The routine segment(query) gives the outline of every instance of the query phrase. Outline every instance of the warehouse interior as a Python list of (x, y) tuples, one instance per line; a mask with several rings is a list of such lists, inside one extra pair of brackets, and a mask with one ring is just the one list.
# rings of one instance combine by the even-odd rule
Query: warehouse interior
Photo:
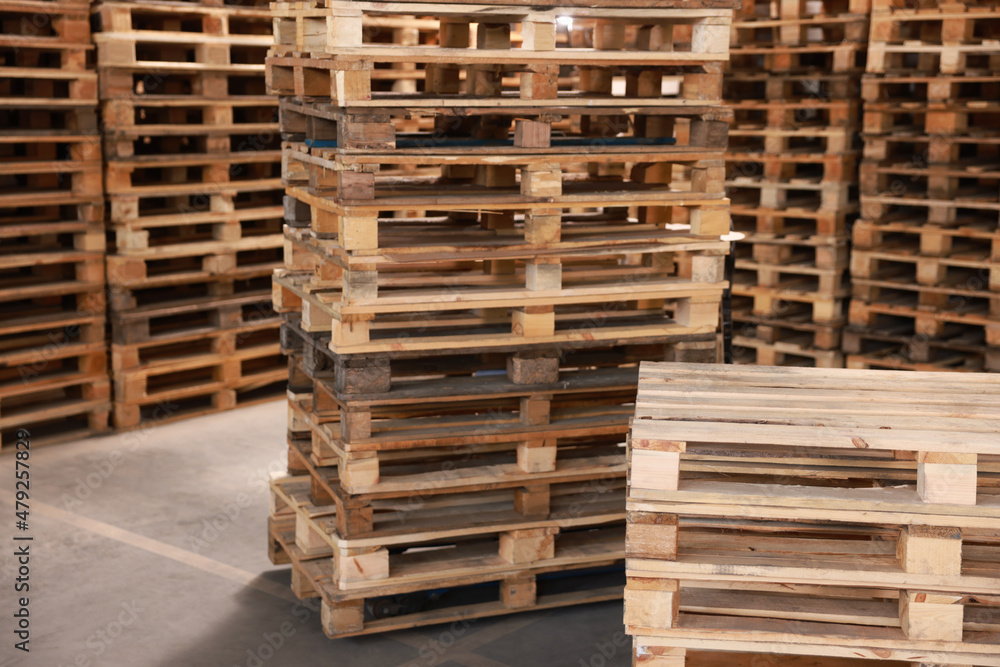
[(0, 0), (0, 507), (4, 508), (2, 665), (353, 666), (1000, 667), (1000, 3), (996, 0), (557, 0), (543, 7), (530, 0)]

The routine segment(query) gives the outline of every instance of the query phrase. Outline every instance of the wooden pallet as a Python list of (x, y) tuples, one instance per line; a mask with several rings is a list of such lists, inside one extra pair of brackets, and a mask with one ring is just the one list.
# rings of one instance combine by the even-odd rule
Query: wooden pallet
[(218, 153), (273, 150), (278, 145), (277, 100), (267, 96), (247, 96), (224, 99), (206, 99), (190, 96), (164, 96), (153, 99), (106, 99), (101, 106), (105, 152), (109, 160), (127, 159), (137, 155), (154, 155), (188, 153)]
[[(980, 622), (1000, 581), (997, 501), (993, 491), (1000, 474), (1000, 451), (991, 432), (1000, 418), (995, 399), (1000, 383), (985, 375), (910, 374), (904, 384), (894, 372), (651, 364), (642, 366), (636, 418), (631, 432), (627, 546), (626, 627), (635, 639), (636, 656), (651, 664), (684, 665), (686, 649), (758, 650), (770, 653), (997, 666), (995, 623)], [(795, 386), (795, 400), (788, 399), (788, 386)]]
[[(276, 292), (275, 307), (280, 312), (301, 307), (306, 331), (330, 331), (332, 337), (331, 348), (338, 353), (364, 353), (407, 348), (411, 350), (518, 347), (522, 345), (570, 344), (575, 341), (602, 341), (609, 344), (662, 336), (709, 333), (715, 330), (723, 284), (677, 281), (653, 281), (642, 283), (642, 290), (621, 293), (621, 284), (605, 289), (562, 290), (538, 297), (528, 290), (507, 292), (503, 299), (496, 299), (489, 291), (473, 290), (452, 292), (461, 299), (442, 300), (436, 291), (433, 300), (421, 304), (413, 293), (396, 306), (389, 297), (343, 307), (339, 293), (308, 294), (303, 288), (306, 279), (280, 271), (274, 278)], [(354, 314), (354, 308), (364, 308), (377, 321), (341, 319)], [(648, 308), (628, 305), (638, 299), (651, 299), (657, 302)], [(533, 299), (549, 312), (535, 313), (521, 309), (533, 307)], [(534, 326), (539, 319), (549, 320), (547, 326)], [(487, 315), (471, 309), (488, 309)], [(541, 315), (527, 319), (522, 315)], [(410, 315), (395, 316), (400, 311)]]
[(627, 409), (612, 404), (596, 414), (557, 407), (546, 425), (509, 424), (517, 415), (499, 408), (481, 418), (452, 416), (445, 406), (437, 406), (438, 419), (428, 414), (421, 423), (419, 412), (413, 420), (412, 440), (387, 428), (407, 426), (407, 421), (386, 410), (376, 414), (371, 436), (364, 439), (349, 431), (354, 443), (340, 433), (345, 422), (320, 423), (323, 417), (311, 410), (307, 399), (290, 404), (293, 432), (306, 427), (313, 433), (310, 457), (318, 484), (328, 493), (319, 495), (329, 503), (333, 497), (350, 498), (356, 504), (371, 499), (446, 494), (490, 488), (537, 487), (541, 498), (550, 484), (620, 477), (625, 469), (619, 446), (627, 426)]
[(726, 184), (733, 206), (769, 209), (802, 209), (815, 212), (824, 211), (837, 211), (850, 209), (851, 205), (852, 184), (840, 182), (823, 182), (818, 178), (802, 178), (787, 182), (773, 182), (761, 176), (749, 176), (739, 175), (734, 178), (726, 180)]
[[(554, 528), (528, 528), (521, 532), (499, 530), (504, 545), (500, 547), (496, 529), (489, 526), (416, 533), (417, 542), (429, 540), (439, 548), (451, 544), (451, 548), (416, 550), (391, 556), (386, 548), (348, 547), (335, 549), (325, 541), (327, 553), (337, 553), (338, 568), (333, 558), (310, 555), (299, 546), (298, 524), (310, 525), (300, 518), (309, 510), (298, 505), (295, 524), (288, 521), (288, 505), (298, 502), (279, 488), (276, 513), (270, 521), (269, 538), (275, 545), (274, 552), (283, 553), (293, 565), (293, 591), (302, 598), (320, 596), (323, 601), (324, 630), (330, 637), (355, 635), (442, 622), (456, 618), (473, 618), (620, 597), (620, 578), (608, 587), (608, 579), (594, 576), (593, 568), (621, 567), (620, 526), (580, 532), (546, 535)], [(436, 589), (467, 587), (500, 581), (500, 592), (495, 587), (479, 586), (487, 603), (452, 593), (444, 595), (453, 606), (437, 610), (409, 609), (399, 603), (405, 596)], [(544, 575), (550, 572), (560, 572), (562, 577), (585, 568), (589, 571), (574, 578), (588, 590), (550, 597), (545, 594)], [(359, 574), (380, 559), (388, 567), (368, 569), (368, 578), (357, 580), (349, 571)], [(512, 516), (514, 526), (525, 522)], [(367, 541), (338, 541), (341, 545)], [(544, 522), (556, 527), (560, 521)], [(391, 595), (396, 600), (378, 600)], [(405, 534), (394, 541), (409, 539)], [(582, 517), (568, 522), (587, 521)]]
[(897, 324), (889, 317), (885, 317), (872, 328), (849, 327), (844, 334), (844, 350), (847, 355), (847, 367), (928, 371), (958, 371), (967, 372), (1000, 371), (1000, 348), (985, 345), (983, 330), (968, 329), (957, 326), (947, 329), (936, 337), (915, 333), (912, 321), (903, 320)]
[(928, 2), (910, 3), (899, 0), (878, 0), (873, 8), (867, 71), (873, 73), (891, 72), (938, 73), (951, 74), (984, 70), (995, 70), (1000, 53), (1000, 46), (995, 38), (997, 24), (1000, 20), (1000, 8), (993, 2), (968, 2), (961, 0), (943, 5)]
[[(960, 244), (954, 245), (949, 255), (923, 256), (918, 245), (907, 243), (880, 246), (878, 250), (855, 249), (851, 257), (851, 268), (852, 278), (857, 284), (876, 286), (881, 283), (910, 284), (916, 288), (929, 287), (941, 287), (943, 293), (966, 296), (980, 296), (989, 297), (991, 292), (1000, 291), (1000, 267), (991, 260), (988, 247)], [(866, 298), (856, 290), (855, 297)]]
[(821, 43), (798, 45), (788, 45), (772, 43), (757, 43), (734, 48), (731, 53), (730, 62), (733, 71), (762, 70), (778, 73), (804, 74), (808, 72), (817, 71), (828, 73), (859, 73), (864, 69), (865, 44), (844, 42), (827, 44)]
[(839, 350), (841, 346), (841, 332), (847, 318), (842, 318), (831, 324), (820, 324), (813, 322), (811, 308), (806, 304), (786, 304), (790, 306), (778, 313), (767, 315), (754, 314), (752, 309), (753, 303), (751, 298), (734, 296), (732, 307), (732, 316), (735, 335), (752, 338), (768, 344), (784, 342), (806, 349), (823, 350)]
[(948, 198), (935, 198), (919, 193), (908, 193), (896, 194), (889, 192), (861, 196), (861, 210), (863, 219), (875, 223), (890, 222), (902, 219), (925, 222), (934, 225), (956, 225), (969, 218), (981, 219), (985, 216), (994, 217), (1000, 210), (1000, 196), (984, 190), (976, 193), (960, 192)]
[(973, 297), (959, 297), (944, 307), (937, 305), (933, 310), (920, 306), (920, 293), (910, 285), (883, 286), (882, 300), (869, 302), (855, 299), (850, 304), (850, 320), (852, 324), (864, 327), (873, 327), (878, 318), (885, 315), (912, 320), (915, 332), (935, 338), (944, 333), (952, 323), (985, 332), (988, 345), (998, 345), (998, 321), (996, 313), (996, 299), (986, 300)]
[(955, 221), (953, 225), (939, 224), (927, 224), (919, 220), (903, 219), (890, 222), (877, 223), (858, 221), (852, 228), (852, 241), (855, 248), (869, 250), (877, 250), (881, 248), (903, 247), (910, 248), (912, 253), (927, 257), (946, 257), (950, 255), (977, 257), (984, 262), (992, 264), (1000, 259), (1000, 230), (989, 217), (983, 216), (978, 219), (972, 218)]
[(954, 101), (964, 104), (986, 100), (995, 99), (997, 86), (1000, 85), (1000, 77), (994, 73), (979, 75), (964, 73), (956, 75), (948, 75), (924, 73), (917, 73), (908, 75), (865, 75), (861, 82), (861, 95), (864, 101), (870, 103), (893, 103), (898, 105), (919, 103), (932, 104), (943, 104)]
[[(101, 200), (102, 192), (99, 137), (90, 132), (50, 129), (40, 130), (21, 130), (15, 126), (0, 139), (0, 201), (0, 207), (42, 205), (63, 197), (95, 201)], [(0, 121), (16, 122), (17, 117), (0, 117)]]
[(336, 354), (329, 348), (330, 336), (302, 331), (300, 318), (293, 314), (285, 314), (281, 334), (282, 351), (295, 357), (307, 378), (301, 384), (311, 392), (314, 380), (320, 379), (332, 385), (335, 392), (346, 395), (386, 391), (397, 383), (423, 378), (473, 377), (477, 374), (505, 376), (515, 384), (533, 384), (543, 381), (552, 382), (556, 372), (580, 369), (615, 368), (632, 366), (643, 360), (673, 360), (693, 362), (716, 362), (715, 334), (643, 341), (632, 345), (578, 344), (563, 347), (542, 346), (514, 351), (489, 349), (445, 350), (417, 353), (395, 350), (358, 357)]
[(818, 179), (820, 183), (845, 182), (850, 183), (857, 179), (857, 154), (817, 154), (789, 153), (770, 155), (753, 152), (728, 151), (726, 155), (728, 177), (732, 182), (743, 177), (753, 177), (761, 175), (768, 180), (787, 182)]
[(32, 433), (32, 444), (47, 444), (82, 438), (107, 429), (110, 406), (110, 384), (106, 368), (105, 326), (103, 309), (88, 311), (62, 308), (60, 302), (47, 299), (48, 310), (29, 315), (16, 302), (12, 311), (5, 310), (0, 336), (3, 351), (0, 358), (0, 429), (3, 433), (2, 447), (14, 444), (17, 429), (26, 428)]
[(860, 188), (863, 195), (876, 196), (885, 193), (902, 198), (923, 197), (930, 199), (972, 199), (987, 200), (996, 198), (995, 190), (1000, 177), (1000, 166), (993, 161), (979, 160), (958, 160), (945, 164), (919, 165), (891, 162), (877, 162), (864, 160), (860, 169)]
[(775, 100), (731, 100), (735, 121), (735, 127), (739, 128), (744, 125), (751, 127), (762, 126), (777, 128), (800, 128), (807, 127), (824, 128), (840, 126), (850, 127), (856, 125), (861, 105), (856, 100), (848, 99), (825, 99), (815, 95), (811, 97), (793, 98), (783, 98)]
[(799, 16), (775, 19), (761, 18), (745, 21), (737, 19), (733, 24), (733, 42), (731, 47), (733, 55), (737, 56), (745, 49), (746, 45), (761, 46), (809, 45), (831, 45), (844, 43), (867, 44), (868, 24), (867, 17), (856, 14), (842, 14), (830, 15), (822, 14), (811, 16)]
[(756, 235), (762, 238), (778, 238), (787, 235), (805, 239), (835, 243), (847, 237), (850, 223), (856, 215), (857, 206), (853, 205), (844, 210), (824, 211), (816, 211), (793, 207), (782, 209), (763, 209), (753, 206), (736, 204), (731, 209), (733, 229), (738, 232)]
[(811, 319), (816, 324), (833, 325), (842, 320), (847, 296), (849, 292), (846, 284), (832, 292), (820, 290), (817, 281), (809, 276), (796, 276), (773, 286), (761, 286), (755, 276), (746, 276), (743, 282), (734, 282), (732, 288), (733, 297), (747, 297), (753, 300), (752, 314), (765, 317), (780, 315), (789, 312), (798, 312), (802, 309), (809, 310)]
[(813, 348), (808, 345), (809, 336), (803, 336), (800, 343), (785, 341), (771, 343), (749, 336), (734, 336), (731, 363), (743, 365), (794, 367), (844, 368), (844, 356), (839, 350), (821, 350)]
[(848, 249), (846, 244), (829, 244), (792, 237), (765, 239), (750, 238), (737, 243), (734, 284), (743, 284), (755, 278), (758, 285), (768, 287), (787, 286), (794, 276), (808, 276), (812, 279), (803, 287), (807, 291), (816, 291), (834, 294), (841, 291), (843, 273), (848, 267)]
[[(731, 12), (722, 9), (688, 8), (683, 9), (648, 7), (638, 11), (630, 8), (570, 7), (542, 10), (510, 6), (494, 8), (458, 3), (438, 5), (435, 9), (445, 26), (439, 33), (439, 45), (386, 48), (386, 44), (373, 43), (364, 33), (364, 18), (381, 15), (426, 17), (426, 7), (410, 2), (343, 4), (335, 0), (326, 0), (320, 7), (306, 3), (280, 3), (271, 8), (275, 17), (275, 55), (292, 52), (318, 54), (335, 52), (346, 61), (435, 63), (467, 66), (473, 64), (625, 64), (647, 65), (666, 64), (699, 64), (725, 61), (727, 50)], [(573, 17), (577, 30), (593, 30), (593, 48), (559, 48), (560, 55), (554, 58), (557, 15)], [(658, 30), (640, 30), (627, 42), (625, 25), (650, 25), (654, 20)], [(522, 37), (520, 48), (511, 50), (511, 26), (519, 26)], [(473, 51), (468, 27), (472, 22), (493, 28), (479, 28)], [(335, 17), (336, 30), (314, 30), (313, 25), (325, 26), (328, 17)], [(493, 22), (482, 21), (488, 13), (496, 17)], [(651, 48), (655, 46), (672, 44), (672, 48)], [(625, 47), (622, 53), (607, 53)]]
[(271, 318), (273, 313), (266, 288), (268, 282), (265, 278), (256, 280), (210, 280), (200, 283), (190, 283), (146, 290), (140, 289), (117, 288), (111, 298), (110, 309), (113, 313), (112, 341), (121, 344), (138, 343), (195, 333), (207, 333), (217, 329), (234, 328)]
[(871, 12), (872, 0), (796, 0), (775, 5), (766, 0), (747, 0), (734, 10), (734, 22), (744, 23), (758, 20), (770, 22), (776, 19), (785, 19), (790, 20), (810, 18), (823, 18), (846, 14), (865, 15)]
[(261, 62), (264, 52), (270, 44), (270, 14), (266, 8), (209, 6), (192, 4), (142, 3), (115, 2), (98, 4), (93, 9), (98, 57), (98, 67), (147, 67), (153, 69), (164, 64), (176, 65), (185, 63), (190, 67), (207, 66), (257, 65)]
[(827, 156), (839, 156), (848, 152), (853, 153), (855, 145), (855, 133), (852, 127), (796, 126), (773, 127), (761, 124), (744, 124), (729, 129), (729, 153), (754, 156), (783, 155), (792, 155), (801, 153), (823, 159)]
[(723, 97), (728, 100), (764, 101), (801, 100), (811, 98), (818, 101), (841, 100), (856, 100), (860, 95), (858, 76), (850, 74), (837, 74), (819, 71), (808, 73), (782, 73), (778, 77), (766, 71), (730, 71), (723, 83)]
[[(913, 167), (966, 162), (973, 164), (990, 164), (990, 156), (994, 154), (1000, 144), (1000, 133), (990, 133), (988, 129), (982, 128), (968, 134), (943, 134), (927, 135), (920, 129), (899, 129), (890, 134), (866, 134), (865, 139), (864, 158), (875, 163), (902, 164), (911, 159)], [(914, 155), (919, 157), (914, 161)]]
[[(76, 107), (96, 105), (97, 76), (93, 69), (91, 34), (85, 5), (28, 0), (13, 0), (0, 7), (0, 78), (0, 108)], [(30, 123), (27, 127), (40, 127)]]
[(873, 134), (896, 133), (940, 135), (985, 134), (987, 139), (995, 139), (1000, 123), (1000, 104), (991, 99), (981, 100), (950, 99), (942, 102), (876, 102), (865, 104), (863, 126), (865, 132)]
[[(405, 594), (390, 593), (342, 601), (336, 597), (331, 582), (332, 565), (323, 560), (304, 560), (291, 540), (292, 534), (287, 531), (272, 537), (293, 564), (292, 588), (303, 597), (322, 597), (323, 631), (331, 638), (369, 634), (451, 622), (462, 622), (512, 613), (619, 599), (621, 594), (620, 562), (610, 553), (601, 560), (595, 559), (575, 570), (560, 567), (514, 570), (509, 573), (483, 575), (474, 583), (463, 585), (454, 581), (440, 582), (435, 590), (411, 589)], [(478, 554), (474, 557), (482, 564), (486, 557)], [(549, 578), (547, 572), (560, 573)]]

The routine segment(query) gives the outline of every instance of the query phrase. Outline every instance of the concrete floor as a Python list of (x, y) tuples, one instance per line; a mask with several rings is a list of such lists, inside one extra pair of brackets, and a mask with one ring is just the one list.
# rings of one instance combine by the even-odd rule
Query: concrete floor
[(465, 627), (437, 626), (369, 637), (328, 640), (320, 628), (318, 607), (297, 602), (289, 589), (290, 566), (273, 567), (265, 554), (269, 472), (284, 469), (285, 405), (276, 402), (135, 432), (36, 449), (31, 452), (31, 491), (30, 654), (13, 650), (13, 582), (17, 571), (9, 534), (13, 521), (13, 456), (0, 456), (0, 499), (5, 537), (0, 564), (1, 665), (66, 666), (308, 667), (314, 665), (381, 667), (416, 666), (456, 667), (630, 665), (630, 643), (622, 634), (622, 604), (615, 602), (478, 620)]

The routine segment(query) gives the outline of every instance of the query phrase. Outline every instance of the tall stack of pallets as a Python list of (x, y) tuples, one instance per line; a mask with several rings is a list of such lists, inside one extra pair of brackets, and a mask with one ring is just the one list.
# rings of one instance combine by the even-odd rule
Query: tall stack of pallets
[(1000, 473), (1000, 377), (992, 375), (901, 374), (879, 370), (760, 368), (727, 365), (642, 364), (636, 414), (631, 433), (627, 542), (626, 631), (634, 637), (636, 664), (652, 667), (683, 667), (697, 650), (766, 653), (776, 657), (755, 664), (791, 665), (789, 656), (824, 656), (848, 665), (850, 659), (916, 667), (1000, 666), (1000, 628), (996, 612), (1000, 587), (1000, 503), (996, 492)]
[[(723, 160), (730, 111), (721, 102), (721, 68), (727, 57), (731, 12), (726, 2), (565, 3), (556, 9), (510, 4), (324, 1), (272, 4), (276, 43), (268, 59), (268, 87), (281, 97), (286, 223), (285, 269), (275, 272), (274, 297), (290, 362), (288, 475), (274, 480), (270, 533), (273, 562), (292, 562), (292, 587), (299, 596), (321, 596), (325, 633), (338, 636), (621, 597), (624, 505), (624, 438), (632, 408), (639, 359), (715, 360), (729, 220)], [(390, 45), (375, 38), (380, 24), (418, 19), (437, 28), (414, 44)], [(413, 63), (409, 92), (391, 92), (381, 80), (399, 63)]]
[(282, 258), (280, 170), (280, 150), (275, 101), (265, 93), (263, 62), (270, 39), (270, 17), (267, 8), (176, 2), (106, 2), (92, 7), (97, 51), (109, 226), (115, 244), (107, 259), (115, 427), (127, 429), (273, 398), (283, 390), (286, 371), (278, 339), (279, 320), (270, 307), (270, 275)]
[(734, 362), (767, 365), (842, 367), (841, 335), (846, 319), (849, 226), (857, 216), (857, 177), (860, 79), (868, 33), (869, 0), (745, 0), (734, 21), (731, 66), (726, 78), (725, 97), (735, 107), (728, 160), (727, 186), (732, 199), (734, 227), (746, 237), (737, 242), (733, 286)]
[(863, 85), (865, 156), (861, 169), (862, 220), (855, 227), (851, 272), (854, 291), (845, 343), (849, 367), (968, 371), (1000, 371), (1000, 83), (1000, 3), (953, 0), (945, 2), (877, 0), (872, 15), (870, 57)]
[(86, 2), (0, 1), (0, 312), (0, 427), (5, 445), (14, 441), (18, 428), (31, 431), (33, 444), (71, 438), (104, 430), (108, 423), (110, 396), (104, 328), (104, 241), (100, 138), (97, 131), (97, 84)]

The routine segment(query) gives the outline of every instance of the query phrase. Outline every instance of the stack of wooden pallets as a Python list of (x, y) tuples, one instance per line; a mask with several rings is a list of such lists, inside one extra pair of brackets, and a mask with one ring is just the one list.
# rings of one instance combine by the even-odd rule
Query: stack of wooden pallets
[(282, 196), (280, 190), (280, 152), (275, 101), (265, 93), (263, 60), (270, 40), (270, 12), (263, 8), (179, 2), (105, 2), (92, 7), (99, 73), (109, 225), (115, 245), (108, 257), (109, 309), (112, 333), (111, 353), (115, 390), (114, 421), (117, 428), (135, 428), (146, 420), (160, 421), (243, 405), (273, 397), (284, 388), (286, 369), (278, 348), (278, 319), (270, 307), (270, 274), (281, 262)]
[(104, 239), (100, 141), (97, 129), (97, 84), (86, 2), (0, 1), (0, 312), (0, 424), (4, 445), (14, 441), (17, 428), (30, 429), (33, 443), (78, 437), (107, 428), (110, 393), (104, 337)]
[[(268, 59), (268, 87), (280, 96), (286, 191), (286, 268), (274, 274), (274, 300), (284, 318), (282, 343), (290, 356), (289, 473), (272, 484), (271, 557), (292, 564), (295, 593), (322, 597), (324, 630), (332, 637), (619, 597), (622, 556), (624, 505), (624, 442), (640, 358), (714, 360), (729, 226), (723, 161), (729, 110), (721, 104), (721, 67), (727, 57), (731, 13), (725, 2), (565, 3), (556, 10), (517, 4), (325, 1), (272, 4), (276, 43)], [(390, 45), (371, 37), (370, 27), (392, 22), (433, 21), (436, 30), (414, 44)], [(414, 63), (410, 92), (388, 91), (379, 82), (398, 63)]]
[(842, 367), (841, 335), (846, 319), (848, 252), (848, 226), (857, 215), (857, 131), (861, 122), (858, 92), (868, 31), (869, 0), (745, 0), (734, 21), (731, 66), (726, 78), (725, 98), (735, 107), (728, 161), (727, 185), (732, 199), (734, 228), (747, 236), (737, 244), (733, 285), (734, 362), (767, 365)]
[(820, 656), (887, 661), (912, 665), (1000, 665), (1000, 627), (996, 612), (1000, 587), (1000, 440), (1000, 378), (990, 375), (900, 374), (894, 371), (759, 368), (656, 363), (641, 366), (635, 419), (630, 436), (625, 623), (634, 640), (636, 664), (680, 667), (694, 650), (772, 653), (779, 656)]
[(863, 87), (864, 104), (865, 158), (861, 170), (862, 221), (855, 227), (851, 272), (854, 292), (845, 344), (850, 367), (1000, 372), (1000, 165), (1000, 5), (996, 2), (925, 2), (877, 0), (872, 17), (870, 55)]

